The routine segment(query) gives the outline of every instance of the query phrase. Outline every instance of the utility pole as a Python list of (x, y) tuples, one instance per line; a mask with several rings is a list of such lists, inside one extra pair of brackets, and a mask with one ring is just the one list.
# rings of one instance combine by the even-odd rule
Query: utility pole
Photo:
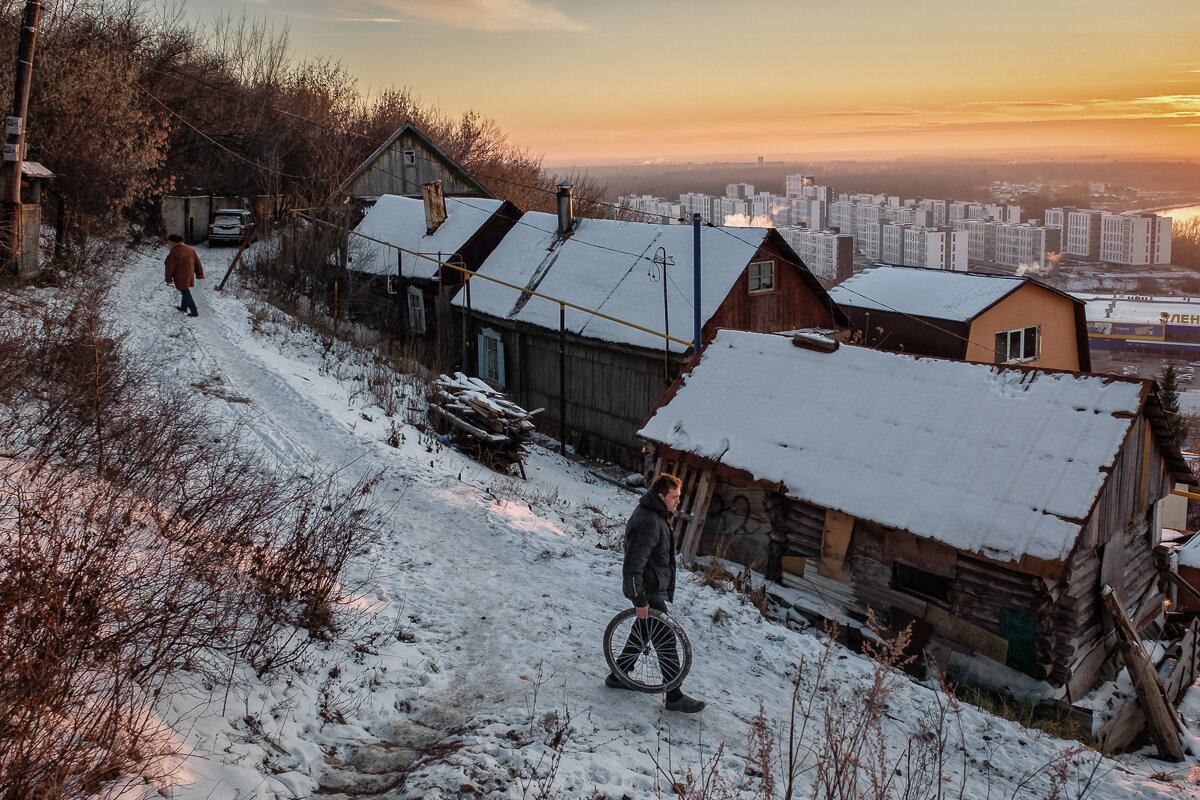
[(701, 245), (702, 218), (700, 212), (695, 212), (692, 219), (694, 234), (694, 288), (693, 301), (694, 325), (693, 354), (698, 354), (701, 341), (702, 318), (701, 309), (701, 282), (702, 268)]
[(24, 156), (25, 128), (31, 82), (33, 59), (41, 8), (41, 0), (27, 0), (22, 25), (17, 62), (15, 68), (15, 83), (12, 113), (5, 121), (6, 141), (3, 147), (3, 165), (0, 169), (0, 203), (3, 215), (0, 243), (4, 250), (3, 259), (6, 269), (19, 276), (22, 258), (21, 179)]

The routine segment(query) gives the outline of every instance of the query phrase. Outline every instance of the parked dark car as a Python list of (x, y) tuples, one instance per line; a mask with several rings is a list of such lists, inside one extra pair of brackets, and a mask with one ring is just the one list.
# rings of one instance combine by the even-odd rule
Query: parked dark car
[(250, 211), (237, 209), (217, 209), (214, 213), (214, 219), (208, 227), (208, 234), (207, 239), (210, 246), (215, 244), (228, 243), (239, 244), (248, 237), (254, 239), (255, 222)]

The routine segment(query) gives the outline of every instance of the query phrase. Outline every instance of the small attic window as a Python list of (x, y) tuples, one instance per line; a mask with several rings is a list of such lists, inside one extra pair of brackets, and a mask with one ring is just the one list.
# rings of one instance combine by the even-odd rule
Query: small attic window
[(771, 291), (775, 288), (774, 283), (774, 261), (764, 261), (762, 262), (751, 262), (748, 267), (748, 287), (750, 293), (765, 292)]
[(415, 150), (405, 150), (403, 153), (403, 163), (407, 166), (411, 166), (416, 165), (417, 155)]

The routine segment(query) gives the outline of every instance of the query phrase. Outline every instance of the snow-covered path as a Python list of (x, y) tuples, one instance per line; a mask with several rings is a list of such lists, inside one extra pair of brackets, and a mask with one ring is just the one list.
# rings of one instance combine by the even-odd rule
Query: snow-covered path
[[(600, 640), (606, 621), (626, 604), (620, 593), (620, 554), (597, 544), (614, 542), (638, 496), (599, 479), (583, 466), (538, 448), (527, 466), (528, 482), (498, 475), (394, 418), (403, 439), (396, 448), (387, 443), (393, 423), (354, 379), (359, 365), (324, 354), (313, 335), (267, 324), (274, 335), (256, 333), (254, 303), (234, 290), (214, 291), (235, 250), (198, 248), (209, 278), (194, 290), (201, 316), (191, 320), (174, 309), (178, 294), (161, 283), (163, 248), (133, 253), (114, 290), (114, 306), (133, 346), (164, 360), (164, 377), (196, 387), (197, 401), (230, 420), (241, 420), (267, 459), (282, 467), (317, 472), (340, 470), (348, 484), (364, 475), (383, 474), (378, 491), (387, 505), (378, 539), (353, 568), (360, 590), (343, 615), (356, 633), (352, 640), (319, 647), (303, 669), (262, 682), (247, 676), (230, 699), (185, 685), (163, 711), (164, 718), (187, 717), (178, 733), (192, 755), (156, 787), (167, 796), (192, 798), (307, 797), (317, 793), (388, 797), (535, 796), (545, 783), (547, 797), (651, 797), (671, 794), (655, 770), (654, 758), (697, 773), (723, 742), (718, 774), (747, 797), (757, 796), (758, 779), (747, 775), (747, 731), (762, 699), (773, 722), (786, 719), (796, 664), (815, 662), (824, 646), (820, 638), (765, 621), (754, 608), (683, 575), (673, 611), (690, 635), (696, 660), (684, 690), (709, 702), (704, 712), (691, 716), (663, 712), (660, 698), (605, 689)], [(968, 752), (966, 797), (1011, 797), (1019, 780), (1072, 745), (967, 708), (960, 714)], [(1197, 789), (1190, 763), (1177, 768), (1137, 757), (1104, 764), (1095, 798), (1182, 797)], [(898, 754), (933, 695), (927, 688), (906, 682), (891, 698), (888, 746)], [(871, 674), (869, 661), (843, 652), (836, 667), (846, 681)], [(551, 766), (553, 732), (569, 715), (571, 722), (556, 773)], [(947, 771), (956, 792), (964, 766), (957, 750)], [(1021, 795), (1040, 798), (1049, 785), (1041, 776)], [(1175, 784), (1146, 777), (1160, 771), (1180, 777)]]

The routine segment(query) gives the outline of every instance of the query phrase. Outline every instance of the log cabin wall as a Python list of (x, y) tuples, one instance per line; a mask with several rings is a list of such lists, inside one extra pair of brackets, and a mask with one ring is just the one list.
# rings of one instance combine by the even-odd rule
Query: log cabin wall
[(715, 555), (747, 566), (754, 570), (762, 572), (768, 569), (772, 520), (767, 501), (768, 493), (761, 484), (718, 482), (714, 488), (700, 542), (700, 552)]
[(1157, 571), (1152, 554), (1159, 536), (1155, 510), (1157, 501), (1169, 493), (1172, 481), (1147, 418), (1142, 415), (1134, 424), (1109, 479), (1094, 508), (1070, 562), (1054, 612), (1058, 634), (1055, 655), (1055, 678), (1071, 681), (1073, 695), (1085, 693), (1099, 673), (1107, 648), (1094, 647), (1111, 633), (1111, 625), (1101, 603), (1100, 589), (1106, 584), (1113, 585), (1127, 606), (1138, 605), (1132, 615), (1136, 624), (1155, 616), (1165, 598), (1157, 582)]

